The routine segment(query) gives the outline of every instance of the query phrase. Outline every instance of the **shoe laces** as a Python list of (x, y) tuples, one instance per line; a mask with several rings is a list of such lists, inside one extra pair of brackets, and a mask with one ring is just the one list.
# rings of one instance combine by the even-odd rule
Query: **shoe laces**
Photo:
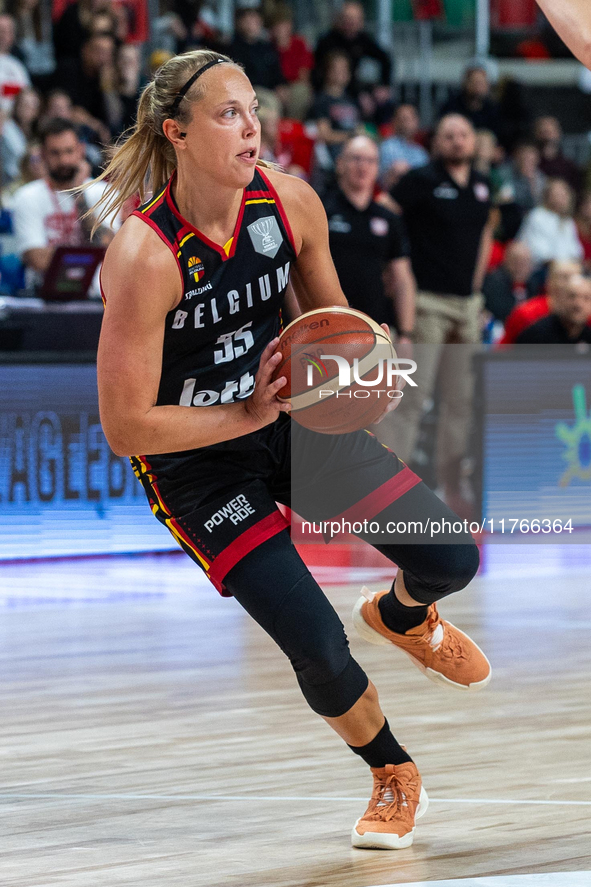
[(371, 800), (364, 819), (384, 821), (389, 821), (400, 816), (414, 816), (417, 803), (409, 798), (411, 794), (418, 798), (419, 787), (418, 776), (402, 782), (395, 772), (383, 778), (378, 777), (374, 775), (374, 786)]
[(461, 639), (452, 631), (446, 631), (442, 620), (434, 603), (429, 608), (424, 632), (419, 635), (405, 635), (405, 640), (414, 646), (421, 646), (426, 643), (443, 658), (452, 659), (467, 659), (467, 654)]

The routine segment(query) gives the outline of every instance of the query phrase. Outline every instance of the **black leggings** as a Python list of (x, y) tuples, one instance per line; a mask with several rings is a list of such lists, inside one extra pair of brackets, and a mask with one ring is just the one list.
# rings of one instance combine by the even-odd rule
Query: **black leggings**
[[(292, 544), (288, 532), (283, 530), (246, 555), (226, 576), (225, 583), (228, 590), (288, 656), (307, 702), (314, 711), (326, 717), (337, 717), (346, 713), (367, 689), (369, 679), (351, 655), (343, 624)], [(479, 564), (478, 549), (469, 534), (460, 534), (456, 542), (448, 544), (433, 544), (419, 538), (415, 544), (375, 544), (376, 548), (404, 571), (405, 584), (412, 597), (423, 604), (430, 604), (465, 587), (475, 575)], [(376, 519), (381, 522), (424, 519), (458, 521), (458, 517), (421, 482), (385, 509)]]

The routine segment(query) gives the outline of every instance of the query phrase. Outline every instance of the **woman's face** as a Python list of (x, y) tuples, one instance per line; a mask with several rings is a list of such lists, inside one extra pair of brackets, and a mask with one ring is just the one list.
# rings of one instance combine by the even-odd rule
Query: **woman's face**
[(64, 93), (57, 93), (50, 97), (47, 106), (46, 115), (49, 117), (61, 117), (65, 119), (70, 119), (72, 112), (72, 103), (69, 97)]
[(141, 62), (139, 51), (137, 45), (131, 44), (124, 44), (119, 50), (117, 54), (117, 62), (119, 70), (123, 72), (137, 73), (139, 71)]
[(562, 216), (566, 216), (570, 215), (571, 209), (571, 191), (567, 184), (561, 181), (556, 181), (548, 189), (546, 202), (547, 208)]
[(191, 105), (192, 117), (191, 122), (182, 127), (186, 134), (184, 155), (194, 169), (224, 186), (242, 189), (251, 182), (260, 148), (260, 125), (257, 115), (258, 102), (251, 83), (243, 73), (227, 64), (221, 64), (203, 74), (205, 93), (203, 97)]
[(578, 214), (579, 218), (583, 219), (587, 224), (591, 223), (591, 195), (587, 195), (582, 202)]
[(287, 20), (282, 20), (284, 21), (276, 22), (271, 28), (271, 36), (274, 41), (281, 46), (284, 46), (288, 45), (291, 39), (293, 31), (293, 26), (291, 21)]
[(17, 119), (23, 123), (28, 124), (36, 119), (40, 110), (40, 99), (35, 91), (26, 89), (21, 92), (17, 99), (15, 113)]
[(349, 63), (346, 57), (342, 56), (335, 56), (331, 60), (327, 69), (326, 80), (327, 84), (339, 86), (345, 88), (349, 83), (351, 78), (350, 67)]

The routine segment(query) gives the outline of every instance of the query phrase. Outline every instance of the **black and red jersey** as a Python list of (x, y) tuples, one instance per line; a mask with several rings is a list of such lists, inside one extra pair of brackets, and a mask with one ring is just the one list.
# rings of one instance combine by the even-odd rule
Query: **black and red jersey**
[(289, 278), (291, 263), (297, 258), (292, 232), (276, 191), (260, 168), (256, 168), (251, 184), (245, 188), (233, 236), (223, 245), (214, 243), (184, 219), (175, 203), (171, 188), (174, 175), (163, 190), (133, 213), (152, 227), (174, 255), (182, 281), (182, 300), (166, 315), (161, 377), (157, 405), (207, 406), (234, 402), (252, 395), (261, 352), (280, 330), (282, 305)]

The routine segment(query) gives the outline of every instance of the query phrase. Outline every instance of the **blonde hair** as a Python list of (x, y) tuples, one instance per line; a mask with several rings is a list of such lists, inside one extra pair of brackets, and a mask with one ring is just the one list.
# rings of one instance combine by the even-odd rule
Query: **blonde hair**
[[(155, 194), (163, 188), (177, 166), (176, 154), (172, 145), (163, 133), (162, 123), (171, 116), (171, 110), (180, 90), (190, 77), (207, 64), (217, 60), (227, 62), (242, 71), (242, 67), (225, 55), (210, 50), (198, 49), (173, 57), (158, 69), (153, 79), (144, 89), (139, 100), (136, 123), (124, 133), (122, 139), (110, 152), (109, 162), (103, 172), (93, 182), (107, 181), (105, 192), (89, 213), (94, 216), (93, 231), (108, 220), (116, 215), (127, 200), (138, 192), (142, 204), (148, 193)], [(174, 117), (182, 126), (191, 121), (191, 102), (198, 101), (206, 93), (203, 84), (198, 80), (180, 102)], [(257, 165), (268, 167), (272, 165), (260, 160)], [(78, 190), (84, 190), (93, 183), (89, 183)]]

